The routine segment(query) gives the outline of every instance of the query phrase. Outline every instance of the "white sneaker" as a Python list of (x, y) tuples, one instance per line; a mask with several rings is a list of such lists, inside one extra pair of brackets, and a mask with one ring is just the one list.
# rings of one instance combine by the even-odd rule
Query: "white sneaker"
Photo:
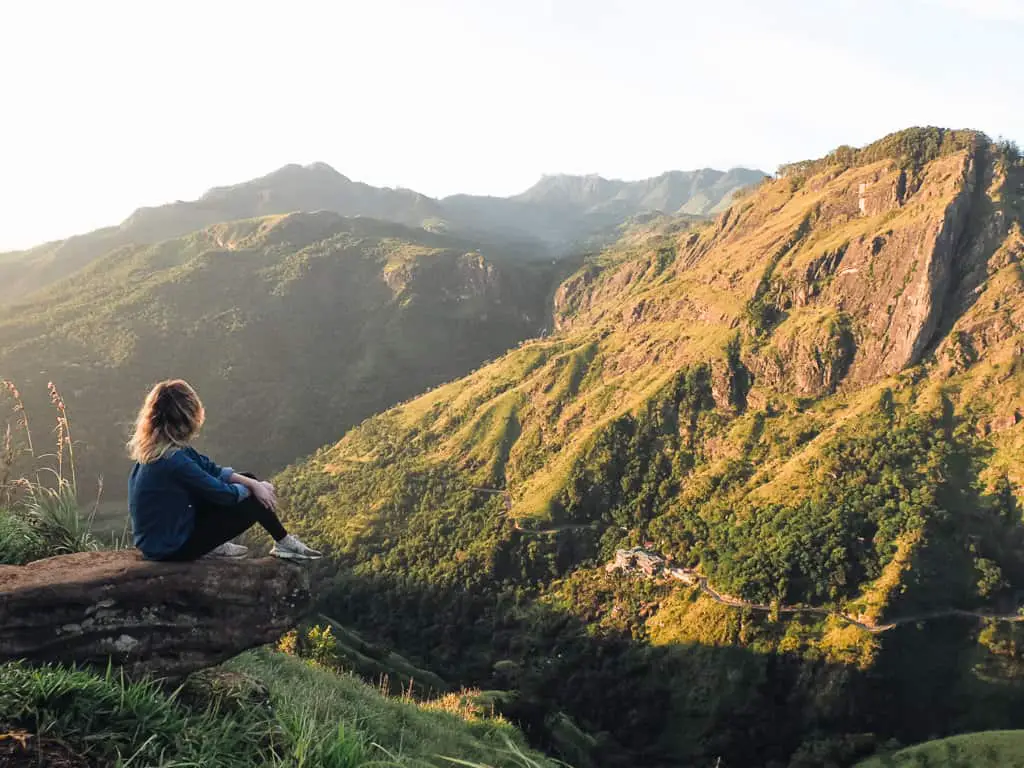
[(293, 535), (289, 534), (282, 539), (274, 544), (270, 554), (283, 559), (306, 560), (314, 560), (322, 558), (322, 553), (309, 547)]
[(205, 557), (217, 558), (234, 559), (244, 557), (249, 551), (247, 547), (229, 542), (227, 542), (210, 551)]

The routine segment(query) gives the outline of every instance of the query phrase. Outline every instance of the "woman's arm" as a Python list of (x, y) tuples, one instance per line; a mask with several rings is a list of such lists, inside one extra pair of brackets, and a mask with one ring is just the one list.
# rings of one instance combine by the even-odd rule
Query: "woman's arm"
[(226, 482), (234, 470), (229, 467), (222, 467), (218, 465), (206, 455), (200, 453), (190, 446), (183, 449), (197, 465), (204, 471), (214, 477), (217, 477)]
[(271, 510), (275, 510), (277, 502), (275, 489), (271, 483), (257, 480), (253, 478), (235, 473), (232, 471), (226, 482), (244, 486), (261, 504)]
[(236, 504), (248, 497), (252, 492), (248, 485), (240, 483), (228, 483), (210, 474), (183, 452), (174, 455), (174, 477), (191, 492), (215, 504), (224, 505), (231, 505)]

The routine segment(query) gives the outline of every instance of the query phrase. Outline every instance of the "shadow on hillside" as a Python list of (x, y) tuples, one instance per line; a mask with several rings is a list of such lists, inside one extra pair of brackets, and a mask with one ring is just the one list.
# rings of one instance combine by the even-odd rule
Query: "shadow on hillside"
[(977, 625), (958, 619), (902, 627), (884, 635), (878, 662), (868, 671), (789, 653), (760, 653), (747, 648), (695, 644), (653, 647), (626, 636), (600, 633), (566, 611), (536, 605), (525, 590), (490, 596), (464, 584), (441, 590), (381, 575), (369, 578), (341, 575), (326, 586), (319, 606), (324, 612), (457, 685), (517, 691), (515, 700), (501, 707), (504, 714), (518, 723), (533, 744), (576, 764), (553, 726), (559, 712), (567, 713), (583, 731), (595, 738), (588, 750), (591, 764), (605, 766), (795, 766), (850, 765), (893, 739), (905, 745), (966, 730), (1024, 727), (1024, 688), (978, 673)]

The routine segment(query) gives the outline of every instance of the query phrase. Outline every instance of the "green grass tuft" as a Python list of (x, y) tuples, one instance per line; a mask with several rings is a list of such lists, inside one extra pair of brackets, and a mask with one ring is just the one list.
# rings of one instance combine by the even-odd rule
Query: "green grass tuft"
[(389, 698), (355, 678), (337, 674), (284, 654), (262, 651), (241, 655), (222, 668), (236, 679), (252, 679), (268, 695), (267, 707), (239, 692), (242, 702), (230, 705), (231, 691), (212, 686), (214, 695), (203, 698), (194, 692), (203, 685), (187, 686), (169, 694), (155, 682), (129, 682), (112, 669), (103, 674), (50, 666), (36, 669), (17, 662), (0, 667), (0, 730), (22, 731), (59, 742), (96, 765), (156, 768), (246, 768), (256, 765), (278, 768), (353, 768), (360, 766), (415, 768), (456, 764), (485, 768), (550, 768), (554, 763), (528, 749), (518, 731), (502, 720), (477, 719), (470, 721), (448, 711), (436, 711), (409, 701)]

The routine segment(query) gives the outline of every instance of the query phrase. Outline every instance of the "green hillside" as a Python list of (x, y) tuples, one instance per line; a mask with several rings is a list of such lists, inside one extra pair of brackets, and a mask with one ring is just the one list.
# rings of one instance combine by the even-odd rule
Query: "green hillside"
[(46, 382), (56, 381), (69, 405), (81, 478), (105, 477), (108, 498), (119, 499), (127, 472), (123, 446), (142, 396), (155, 381), (176, 375), (192, 381), (205, 400), (209, 417), (203, 447), (226, 463), (265, 474), (309, 452), (367, 416), (468, 371), (542, 329), (550, 321), (546, 303), (555, 266), (476, 247), (473, 243), (388, 223), (322, 212), (293, 214), (218, 224), (189, 235), (150, 246), (125, 246), (22, 304), (0, 310), (0, 377), (14, 380), (27, 401), (30, 418), (43, 419), (48, 411)]
[[(698, 230), (658, 223), (631, 232), (563, 282), (555, 295), (555, 334), (522, 345), (495, 362), (372, 419), (277, 478), (291, 519), (324, 544), (345, 567), (325, 611), (452, 680), (519, 691), (515, 716), (539, 742), (552, 711), (564, 710), (596, 738), (607, 765), (848, 765), (893, 737), (906, 744), (957, 731), (1020, 727), (1018, 594), (1024, 583), (1020, 506), (1022, 292), (1024, 173), (1015, 150), (971, 131), (911, 129), (860, 150), (842, 148), (821, 161), (792, 165)], [(617, 548), (638, 545), (659, 552), (683, 578), (644, 580), (604, 571)]]
[(1024, 733), (1017, 731), (996, 731), (958, 736), (927, 743), (896, 752), (890, 755), (870, 759), (859, 764), (859, 768), (986, 768), (1018, 768), (1024, 765)]

